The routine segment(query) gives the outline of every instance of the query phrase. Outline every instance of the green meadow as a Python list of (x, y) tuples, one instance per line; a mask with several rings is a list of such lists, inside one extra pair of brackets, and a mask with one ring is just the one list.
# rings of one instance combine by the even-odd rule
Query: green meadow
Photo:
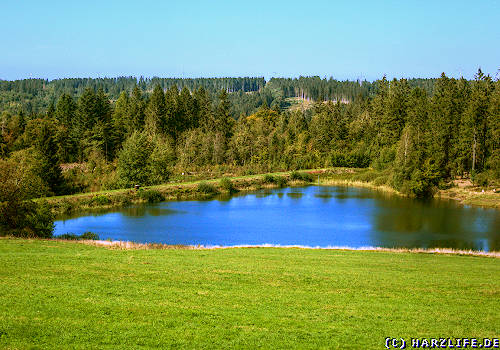
[(86, 349), (199, 348), (342, 349), (383, 349), (385, 337), (421, 338), (426, 337), (499, 337), (500, 331), (500, 259), (484, 257), (436, 254), (279, 248), (179, 249), (122, 250), (97, 247), (79, 243), (44, 240), (0, 239), (0, 349)]

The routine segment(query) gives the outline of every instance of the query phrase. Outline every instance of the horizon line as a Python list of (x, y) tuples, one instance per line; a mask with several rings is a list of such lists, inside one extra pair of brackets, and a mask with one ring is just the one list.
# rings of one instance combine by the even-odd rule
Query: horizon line
[[(380, 78), (372, 80), (367, 79), (364, 75), (361, 75), (356, 78), (350, 79), (338, 79), (331, 75), (307, 75), (285, 76), (271, 76), (267, 79), (264, 75), (258, 76), (241, 76), (193, 76), (189, 77), (171, 76), (161, 76), (155, 75), (151, 76), (137, 75), (95, 76), (81, 76), (49, 78), (45, 77), (29, 77), (14, 79), (6, 79), (0, 78), (0, 81), (5, 82), (13, 82), (27, 80), (44, 80), (50, 82), (69, 79), (109, 79), (130, 78), (135, 79), (139, 82), (141, 78), (145, 80), (162, 79), (194, 80), (197, 79), (239, 79), (243, 78), (260, 79), (264, 79), (266, 83), (273, 79), (286, 79), (315, 78), (319, 78), (322, 80), (330, 80), (356, 82), (370, 82), (372, 83), (381, 80), (385, 77), (387, 80), (402, 79), (412, 80), (413, 79), (439, 79), (443, 73), (450, 78), (472, 80), (461, 75), (460, 77), (449, 75), (445, 72), (443, 72), (438, 76), (429, 77), (415, 76), (411, 77), (405, 76), (396, 77), (396, 76), (389, 78), (386, 74), (382, 74)], [(499, 75), (500, 69), (494, 75), (483, 72), (486, 76), (489, 76), (493, 79), (500, 79)]]

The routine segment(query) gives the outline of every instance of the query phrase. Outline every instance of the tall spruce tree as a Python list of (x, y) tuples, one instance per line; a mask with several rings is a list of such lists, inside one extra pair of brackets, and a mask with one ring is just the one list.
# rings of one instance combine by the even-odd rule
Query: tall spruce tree
[(215, 132), (220, 133), (226, 138), (228, 138), (231, 136), (232, 126), (234, 124), (234, 120), (231, 115), (231, 106), (229, 101), (227, 92), (222, 89), (218, 95), (219, 102), (216, 110), (215, 117), (216, 117), (215, 122)]
[(150, 134), (162, 134), (166, 128), (166, 111), (165, 96), (163, 90), (160, 85), (155, 85), (146, 108), (146, 115), (145, 126), (147, 130)]
[(53, 122), (49, 120), (44, 120), (40, 119), (38, 123), (38, 127), (36, 131), (36, 136), (34, 142), (35, 149), (39, 157), (40, 162), (39, 175), (46, 183), (53, 194), (61, 194), (64, 189), (64, 182), (61, 169), (57, 155), (58, 153), (58, 147), (55, 138), (55, 126)]
[(384, 145), (391, 145), (399, 140), (401, 132), (404, 127), (406, 121), (407, 107), (408, 102), (407, 101), (410, 89), (405, 78), (398, 81), (395, 79), (391, 82), (383, 114), (381, 126), (381, 143)]
[[(140, 88), (136, 84), (132, 91), (129, 103), (130, 115), (131, 122), (133, 126), (133, 130), (141, 131), (144, 127), (145, 117), (145, 102)], [(129, 131), (132, 132), (132, 130)]]
[(440, 170), (442, 177), (446, 178), (451, 175), (451, 171), (450, 160), (455, 158), (456, 153), (455, 142), (458, 137), (458, 122), (460, 114), (457, 104), (457, 91), (456, 80), (449, 78), (443, 73), (435, 86), (435, 91), (431, 102), (430, 121), (430, 132), (426, 134), (428, 138), (429, 152), (433, 162)]
[(133, 122), (130, 113), (130, 103), (128, 94), (123, 90), (115, 103), (115, 107), (112, 114), (112, 123), (114, 131), (114, 144), (119, 145), (133, 132), (134, 128)]
[(99, 150), (104, 155), (105, 159), (110, 160), (113, 158), (114, 154), (115, 144), (112, 142), (115, 140), (114, 131), (112, 127), (111, 114), (112, 111), (109, 99), (102, 89), (99, 89), (96, 95), (95, 122), (90, 133), (86, 135), (87, 143), (91, 148), (93, 150)]
[(487, 131), (489, 100), (492, 86), (490, 77), (484, 75), (480, 68), (472, 84), (471, 91), (467, 106), (463, 115), (461, 139), (460, 141), (466, 145), (463, 149), (469, 161), (471, 172), (481, 171), (484, 165), (485, 160), (488, 155), (487, 142)]
[(76, 118), (77, 104), (69, 94), (63, 93), (58, 100), (56, 107), (55, 116), (59, 123), (62, 132), (60, 133), (61, 137), (59, 138), (60, 142), (61, 161), (65, 161), (67, 162), (76, 160), (78, 147), (76, 146), (79, 144), (81, 136), (75, 131), (76, 123)]
[(171, 136), (176, 141), (182, 130), (181, 120), (179, 116), (178, 99), (179, 92), (177, 86), (174, 84), (167, 90), (165, 95), (166, 111), (166, 130), (167, 134)]
[(180, 118), (181, 132), (198, 126), (196, 113), (195, 106), (195, 102), (191, 95), (190, 91), (187, 87), (183, 87), (178, 97), (177, 102), (179, 116)]
[(72, 128), (75, 122), (75, 118), (77, 107), (76, 103), (70, 95), (64, 92), (59, 98), (56, 106), (55, 115), (58, 121), (67, 127)]
[(210, 98), (206, 90), (202, 86), (194, 92), (194, 98), (196, 102), (196, 109), (198, 125), (206, 132), (213, 130), (214, 124), (213, 114), (211, 110), (211, 105)]

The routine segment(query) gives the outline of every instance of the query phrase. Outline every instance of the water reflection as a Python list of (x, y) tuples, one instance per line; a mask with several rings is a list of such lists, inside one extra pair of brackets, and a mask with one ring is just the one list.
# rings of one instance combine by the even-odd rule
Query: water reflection
[(328, 193), (318, 193), (314, 194), (314, 197), (319, 198), (333, 198), (334, 196), (332, 194)]
[(268, 244), (318, 246), (341, 246), (421, 247), (425, 248), (438, 247), (484, 250), (500, 250), (500, 212), (492, 209), (465, 208), (452, 201), (435, 200), (427, 201), (418, 201), (364, 188), (310, 186), (301, 188), (266, 189), (250, 193), (239, 193), (235, 195), (220, 195), (208, 200), (166, 202), (152, 205), (132, 206), (128, 208), (87, 213), (64, 218), (56, 222), (56, 235), (68, 232), (81, 233), (88, 231), (97, 232), (104, 238), (175, 244), (230, 245), (257, 244)]
[(120, 210), (119, 212), (126, 216), (131, 217), (153, 216), (157, 216), (174, 215), (182, 214), (182, 211), (156, 206), (138, 206), (134, 207), (131, 207)]
[(65, 221), (85, 216), (90, 217), (96, 217), (109, 215), (112, 213), (118, 213), (121, 215), (128, 217), (158, 216), (173, 215), (182, 214), (183, 212), (178, 210), (162, 207), (157, 204), (146, 204), (142, 205), (135, 205), (123, 208), (108, 208), (88, 209), (84, 211), (78, 213), (66, 214), (61, 215), (57, 218), (61, 221)]
[(375, 198), (373, 221), (373, 240), (378, 241), (392, 242), (393, 247), (419, 246), (428, 248), (441, 247), (451, 247), (459, 249), (492, 250), (499, 250), (500, 246), (495, 241), (498, 237), (499, 230), (495, 228), (499, 215), (495, 210), (476, 208), (465, 208), (452, 201), (433, 200), (429, 201), (409, 200), (405, 198), (394, 198), (390, 200)]
[(258, 198), (264, 198), (274, 194), (274, 192), (272, 190), (268, 189), (264, 189), (255, 194), (255, 197)]

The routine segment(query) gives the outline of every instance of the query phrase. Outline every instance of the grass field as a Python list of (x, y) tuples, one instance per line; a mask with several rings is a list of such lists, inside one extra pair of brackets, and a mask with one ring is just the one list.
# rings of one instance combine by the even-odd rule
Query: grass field
[(347, 349), (384, 349), (384, 337), (499, 337), (500, 330), (500, 260), (495, 258), (431, 254), (267, 248), (241, 248), (206, 250), (115, 250), (69, 242), (11, 239), (0, 239), (0, 348), (47, 348), (51, 349), (78, 348), (214, 348), (218, 349), (235, 348), (311, 349), (322, 348)]

